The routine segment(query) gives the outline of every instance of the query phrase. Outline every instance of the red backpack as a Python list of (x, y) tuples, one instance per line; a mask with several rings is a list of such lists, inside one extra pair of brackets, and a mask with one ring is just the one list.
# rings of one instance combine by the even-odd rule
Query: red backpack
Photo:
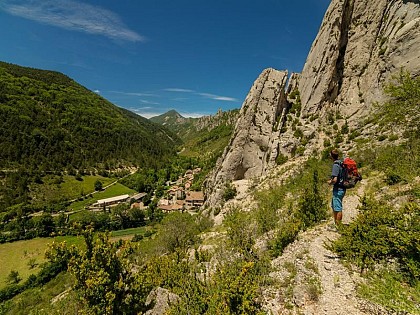
[(352, 159), (347, 157), (348, 158), (344, 158), (344, 160), (339, 162), (339, 164), (341, 168), (339, 176), (339, 186), (340, 186), (347, 189), (355, 187), (357, 183), (357, 182), (362, 180), (362, 177), (358, 171), (357, 167), (357, 163)]

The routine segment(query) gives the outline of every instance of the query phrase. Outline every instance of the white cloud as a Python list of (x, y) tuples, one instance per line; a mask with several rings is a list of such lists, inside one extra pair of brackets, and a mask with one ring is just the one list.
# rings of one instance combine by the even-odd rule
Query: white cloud
[(180, 88), (165, 88), (164, 91), (175, 92), (193, 93), (196, 95), (202, 96), (206, 98), (220, 101), (237, 102), (238, 102), (238, 99), (232, 97), (222, 96), (212, 94), (208, 93), (202, 93), (194, 91), (195, 90)]
[(97, 94), (100, 94), (100, 90), (94, 90), (93, 92)]
[(101, 35), (114, 39), (136, 42), (146, 40), (143, 36), (126, 27), (118, 15), (110, 11), (97, 6), (71, 0), (4, 0), (0, 2), (0, 8), (10, 14), (43, 23), (63, 28), (69, 30), (82, 31), (90, 34)]
[(236, 102), (239, 101), (235, 98), (223, 96), (220, 96), (208, 93), (196, 93), (199, 95), (210, 99), (222, 101)]
[(149, 93), (144, 93), (130, 92), (112, 91), (107, 91), (110, 93), (120, 94), (130, 96), (150, 97), (159, 97), (158, 95)]
[(146, 104), (155, 105), (159, 105), (161, 104), (157, 102), (153, 102), (146, 100), (140, 100), (141, 103)]
[(194, 92), (193, 90), (180, 88), (167, 88), (165, 89), (164, 90), (164, 91), (175, 92), (183, 92), (190, 93)]

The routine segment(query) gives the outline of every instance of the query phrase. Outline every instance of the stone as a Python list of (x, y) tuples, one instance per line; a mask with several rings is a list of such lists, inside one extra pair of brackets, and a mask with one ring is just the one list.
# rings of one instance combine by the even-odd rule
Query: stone
[(285, 87), (287, 80), (288, 71), (279, 71), (271, 68), (264, 70), (254, 83), (241, 108), (234, 132), (229, 143), (220, 159), (219, 159), (213, 172), (205, 183), (207, 201), (204, 206), (209, 206), (213, 207), (220, 204), (226, 183), (231, 181), (249, 179), (262, 176), (270, 165), (274, 163), (277, 156), (278, 137), (277, 132), (281, 127), (281, 118), (287, 106), (285, 94)]
[(146, 306), (153, 306), (153, 308), (149, 310), (144, 314), (149, 315), (162, 315), (166, 313), (170, 306), (178, 302), (179, 298), (176, 294), (172, 293), (168, 290), (160, 287), (157, 287), (150, 292), (146, 300)]
[[(204, 184), (206, 199), (204, 207), (220, 207), (227, 182), (261, 178), (276, 165), (276, 159), (279, 154), (290, 157), (295, 154), (307, 156), (320, 153), (327, 138), (322, 128), (330, 122), (325, 122), (328, 112), (339, 113), (341, 118), (335, 122), (340, 128), (346, 121), (352, 129), (370, 112), (374, 103), (385, 100), (383, 88), (402, 68), (408, 71), (414, 76), (420, 75), (420, 1), (408, 0), (379, 0), (375, 1), (363, 0), (332, 0), (323, 20), (318, 34), (312, 46), (301, 74), (292, 74), (286, 87), (287, 71), (280, 71), (269, 68), (264, 70), (254, 83), (241, 108), (234, 131), (229, 144)], [(295, 99), (289, 96), (296, 88), (300, 91), (302, 110), (288, 113)]]
[(330, 5), (325, 15), (318, 34), (312, 46), (306, 61), (299, 84), (303, 108), (303, 115), (325, 111), (331, 109), (339, 110), (346, 118), (354, 116), (356, 118), (366, 114), (371, 108), (373, 102), (384, 100), (383, 85), (403, 68), (416, 76), (420, 74), (420, 5), (418, 1), (358, 0), (333, 0)]

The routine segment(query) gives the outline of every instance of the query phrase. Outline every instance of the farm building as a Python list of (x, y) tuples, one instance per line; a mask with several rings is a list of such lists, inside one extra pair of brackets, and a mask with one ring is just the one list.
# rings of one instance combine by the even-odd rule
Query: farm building
[(103, 199), (98, 200), (93, 206), (97, 206), (101, 207), (115, 205), (123, 202), (127, 202), (129, 200), (129, 196), (128, 194), (124, 194), (124, 195), (117, 196), (109, 198)]

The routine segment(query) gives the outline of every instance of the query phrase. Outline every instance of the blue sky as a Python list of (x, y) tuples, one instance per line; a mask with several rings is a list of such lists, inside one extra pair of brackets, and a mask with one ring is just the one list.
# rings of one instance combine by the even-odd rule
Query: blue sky
[(131, 110), (147, 118), (174, 109), (186, 117), (213, 114), (219, 109), (225, 110), (240, 108), (252, 84), (264, 68), (270, 67), (281, 70), (286, 69), (292, 72), (300, 72), (320, 25), (330, 0), (174, 0), (88, 0), (0, 0), (0, 60), (25, 66), (62, 72), (117, 105)]

